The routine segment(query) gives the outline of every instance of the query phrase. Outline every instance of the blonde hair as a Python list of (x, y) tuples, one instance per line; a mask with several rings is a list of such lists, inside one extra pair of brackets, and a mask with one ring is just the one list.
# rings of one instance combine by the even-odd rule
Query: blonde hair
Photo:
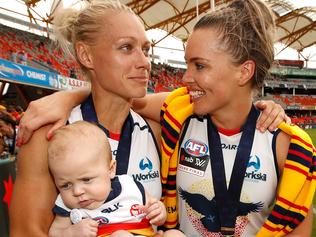
[(271, 9), (261, 0), (235, 0), (227, 5), (223, 5), (221, 8), (202, 17), (194, 27), (194, 30), (205, 28), (215, 28), (219, 34), (219, 40), (224, 51), (229, 53), (232, 56), (234, 63), (241, 64), (247, 60), (253, 60), (256, 65), (254, 76), (252, 83), (253, 88), (261, 88), (274, 59), (274, 40), (273, 35), (275, 31), (275, 26), (274, 15)]
[(95, 45), (98, 38), (100, 34), (104, 29), (106, 23), (104, 20), (107, 10), (118, 11), (118, 12), (123, 11), (129, 12), (135, 14), (129, 7), (123, 4), (118, 1), (104, 0), (92, 0), (88, 1), (86, 0), (84, 4), (80, 10), (73, 8), (67, 8), (57, 13), (54, 17), (54, 28), (53, 28), (56, 38), (57, 42), (66, 54), (78, 62), (83, 72), (85, 73), (89, 70), (78, 60), (77, 54), (75, 48), (76, 42), (81, 41), (88, 45)]
[[(107, 159), (108, 164), (112, 157), (109, 142), (106, 135), (97, 125), (84, 121), (78, 121), (68, 125), (63, 126), (55, 131), (53, 136), (48, 145), (48, 157), (49, 163), (53, 160), (57, 158), (65, 159), (65, 154), (72, 152), (76, 148), (91, 149), (91, 153), (95, 153), (98, 155), (104, 155), (107, 157), (99, 157)], [(93, 147), (88, 145), (93, 144)]]

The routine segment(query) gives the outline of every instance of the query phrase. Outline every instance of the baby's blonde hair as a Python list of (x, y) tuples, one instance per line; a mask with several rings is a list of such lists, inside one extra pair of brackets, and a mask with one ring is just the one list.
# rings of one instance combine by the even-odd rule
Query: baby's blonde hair
[(84, 121), (77, 121), (77, 122), (64, 126), (60, 128), (55, 131), (53, 136), (48, 145), (48, 157), (49, 165), (55, 159), (66, 159), (69, 153), (79, 149), (90, 149), (92, 154), (107, 156), (105, 157), (100, 157), (96, 156), (95, 158), (102, 158), (107, 160), (105, 161), (109, 164), (111, 159), (112, 159), (110, 146), (106, 135), (97, 125)]

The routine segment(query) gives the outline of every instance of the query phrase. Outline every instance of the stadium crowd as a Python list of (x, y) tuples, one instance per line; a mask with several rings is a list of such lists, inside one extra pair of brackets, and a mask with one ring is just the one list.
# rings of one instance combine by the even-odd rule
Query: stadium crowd
[[(64, 76), (81, 79), (84, 79), (76, 62), (71, 60), (66, 60), (61, 49), (57, 47), (54, 42), (48, 38), (19, 30), (0, 24), (0, 58), (32, 67), (58, 73)], [(316, 126), (316, 118), (313, 109), (308, 110), (316, 104), (316, 96), (306, 94), (300, 95), (286, 94), (282, 94), (265, 95), (265, 98), (274, 100), (285, 108), (293, 108), (293, 111), (287, 111), (292, 119), (292, 122), (304, 128), (307, 128)], [(185, 70), (184, 69), (172, 67), (164, 63), (152, 64), (151, 78), (148, 87), (148, 93), (171, 91), (176, 88), (183, 86), (182, 78)], [(303, 61), (295, 60), (275, 60), (274, 67), (279, 68), (303, 68)], [(313, 80), (299, 79), (290, 80), (273, 75), (268, 79), (277, 83), (281, 81), (290, 84), (299, 85), (311, 83), (315, 83)], [(295, 111), (295, 109), (301, 110), (303, 111)]]

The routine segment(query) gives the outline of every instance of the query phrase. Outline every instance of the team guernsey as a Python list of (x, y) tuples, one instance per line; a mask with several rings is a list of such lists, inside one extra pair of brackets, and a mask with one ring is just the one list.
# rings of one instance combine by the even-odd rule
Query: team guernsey
[[(281, 177), (277, 188), (277, 171), (275, 158), (275, 141), (276, 133), (272, 135), (268, 132), (261, 134), (255, 129), (255, 125), (248, 122), (257, 120), (252, 112), (248, 116), (246, 124), (242, 128), (243, 132), (241, 136), (238, 132), (229, 134), (221, 129), (215, 128), (208, 117), (201, 119), (193, 116), (193, 105), (186, 86), (175, 90), (167, 97), (161, 110), (162, 140), (162, 162), (161, 172), (163, 188), (163, 200), (167, 210), (166, 228), (174, 228), (180, 223), (181, 230), (189, 237), (206, 236), (222, 236), (217, 230), (231, 234), (231, 224), (235, 224), (235, 217), (237, 216), (237, 227), (234, 236), (245, 236), (270, 237), (287, 235), (301, 223), (307, 215), (313, 199), (316, 185), (316, 153), (310, 137), (299, 127), (282, 123), (277, 127), (290, 137), (290, 144)], [(238, 169), (231, 170), (234, 158), (242, 162), (237, 162), (238, 166), (242, 165), (242, 172)], [(233, 195), (231, 199), (226, 196), (228, 192)], [(237, 146), (241, 146), (235, 157)], [(210, 155), (217, 158), (210, 160)], [(231, 185), (225, 187), (229, 181)], [(211, 179), (216, 181), (211, 184)], [(235, 196), (240, 193), (241, 197)]]
[(94, 107), (92, 98), (90, 95), (82, 104), (73, 109), (68, 121), (72, 123), (79, 120), (83, 120), (96, 123), (108, 136), (111, 148), (113, 159), (117, 159), (117, 168), (116, 173), (117, 175), (126, 174), (130, 175), (137, 181), (142, 183), (147, 191), (154, 197), (159, 200), (161, 196), (162, 188), (161, 190), (160, 169), (160, 153), (154, 136), (150, 127), (143, 118), (132, 110), (130, 112), (125, 122), (119, 137), (113, 136), (111, 134), (106, 128), (99, 124)]
[(144, 214), (139, 211), (138, 206), (141, 205), (145, 205), (146, 199), (144, 188), (139, 182), (133, 180), (133, 178), (127, 175), (121, 175), (115, 177), (111, 182), (111, 191), (108, 197), (103, 204), (99, 208), (91, 210), (87, 209), (74, 209), (72, 210), (66, 207), (59, 194), (57, 197), (53, 211), (56, 214), (62, 216), (69, 216), (74, 224), (78, 223), (81, 219), (81, 217), (88, 217), (98, 221), (99, 225), (97, 237), (103, 237), (108, 236), (117, 230), (126, 230), (134, 234), (145, 236), (153, 236), (154, 231), (148, 220), (146, 218)]
[[(177, 180), (179, 220), (180, 228), (187, 236), (193, 237), (220, 236), (217, 223), (219, 223), (218, 216), (215, 206), (214, 190), (210, 160), (210, 148), (208, 140), (207, 127), (207, 121), (209, 117), (201, 118), (194, 116), (187, 121), (182, 134), (180, 142), (179, 157), (177, 169)], [(238, 216), (235, 228), (235, 236), (240, 236), (244, 237), (255, 236), (263, 224), (270, 212), (270, 208), (273, 203), (278, 180), (274, 151), (275, 143), (275, 134), (269, 132), (261, 133), (257, 130), (254, 136), (253, 144), (242, 188), (240, 199), (240, 212)], [(227, 186), (228, 186), (233, 167), (238, 146), (242, 133), (240, 132), (230, 134), (219, 130), (224, 161)]]

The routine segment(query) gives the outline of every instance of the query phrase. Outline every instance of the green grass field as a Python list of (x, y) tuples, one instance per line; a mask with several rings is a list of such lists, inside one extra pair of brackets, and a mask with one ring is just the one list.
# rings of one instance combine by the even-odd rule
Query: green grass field
[[(316, 214), (315, 212), (316, 208), (315, 210), (316, 206), (316, 197), (314, 197), (314, 215), (313, 228), (313, 232), (312, 236), (315, 237), (316, 237), (316, 216), (315, 218)], [(305, 131), (311, 136), (311, 137), (313, 141), (313, 144), (316, 145), (316, 129), (309, 129)]]

